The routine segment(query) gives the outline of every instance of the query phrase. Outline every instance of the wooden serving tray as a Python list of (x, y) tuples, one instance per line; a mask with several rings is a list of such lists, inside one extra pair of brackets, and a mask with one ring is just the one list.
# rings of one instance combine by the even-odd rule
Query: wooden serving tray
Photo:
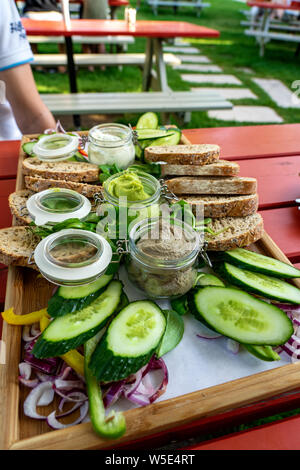
[[(2, 340), (6, 347), (6, 365), (0, 365), (0, 424), (2, 431), (0, 435), (0, 449), (45, 450), (71, 450), (106, 449), (140, 439), (190, 423), (205, 417), (211, 416), (295, 390), (299, 387), (300, 363), (290, 364), (187, 394), (150, 405), (130, 410), (125, 412), (127, 431), (123, 437), (114, 441), (104, 440), (95, 434), (90, 423), (85, 423), (61, 430), (52, 431), (45, 422), (27, 418), (23, 413), (23, 401), (28, 392), (18, 381), (18, 365), (21, 360), (21, 327), (11, 326), (4, 322)], [(45, 307), (54, 287), (36, 272), (28, 268), (9, 267), (5, 309), (13, 307), (16, 314), (25, 314)], [(288, 263), (289, 261), (269, 236), (265, 232), (264, 237), (249, 248), (255, 251)], [(20, 154), (16, 190), (23, 189), (22, 162), (24, 155), (21, 149)], [(294, 280), (294, 284), (300, 288), (300, 280)], [(22, 143), (28, 141), (28, 137), (24, 137)], [(49, 412), (53, 409), (53, 405), (49, 407)]]

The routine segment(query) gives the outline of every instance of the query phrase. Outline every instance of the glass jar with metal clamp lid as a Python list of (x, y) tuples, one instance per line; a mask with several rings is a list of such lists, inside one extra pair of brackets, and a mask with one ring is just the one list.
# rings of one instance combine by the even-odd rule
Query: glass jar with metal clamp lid
[[(37, 246), (33, 254), (34, 261), (41, 273), (47, 280), (57, 285), (66, 286), (75, 286), (87, 284), (94, 281), (104, 274), (112, 259), (112, 248), (106, 239), (98, 234), (80, 229), (66, 229), (54, 233), (43, 239)], [(29, 260), (29, 264), (33, 261)]]
[(77, 135), (73, 135), (60, 133), (54, 133), (40, 138), (37, 142), (33, 147), (32, 152), (39, 160), (44, 161), (53, 162), (67, 160), (74, 156), (74, 155), (78, 149), (79, 139)]
[[(111, 220), (110, 227), (113, 233), (106, 234), (114, 239), (119, 238), (123, 239), (127, 237), (132, 226), (139, 221), (144, 219), (158, 217), (164, 210), (164, 203), (168, 206), (170, 200), (177, 201), (178, 197), (168, 190), (164, 180), (159, 180), (153, 176), (142, 171), (132, 171), (129, 169), (113, 175), (103, 182), (103, 194), (97, 194), (94, 198), (99, 205), (97, 209), (98, 214), (103, 215), (108, 213)], [(99, 233), (103, 230), (107, 231), (106, 220), (99, 223)]]
[(86, 197), (72, 190), (57, 188), (50, 188), (50, 189), (37, 193), (31, 196), (26, 203), (26, 206), (29, 213), (35, 224), (39, 226), (48, 224), (51, 225), (62, 222), (68, 219), (73, 218), (83, 219), (85, 217), (91, 212), (91, 203)]
[(90, 129), (88, 136), (88, 158), (91, 163), (99, 165), (116, 165), (121, 169), (125, 169), (135, 162), (135, 149), (133, 139), (133, 133), (131, 127), (115, 123), (97, 125)]
[(199, 264), (198, 260), (199, 254), (209, 265), (203, 234), (196, 231), (189, 225), (178, 219), (173, 219), (171, 223), (169, 218), (159, 217), (141, 221), (134, 225), (126, 241), (118, 243), (118, 255), (126, 255), (126, 267), (129, 279), (135, 287), (147, 294), (148, 297), (156, 299), (166, 299), (175, 298), (185, 294), (194, 286), (197, 278)]

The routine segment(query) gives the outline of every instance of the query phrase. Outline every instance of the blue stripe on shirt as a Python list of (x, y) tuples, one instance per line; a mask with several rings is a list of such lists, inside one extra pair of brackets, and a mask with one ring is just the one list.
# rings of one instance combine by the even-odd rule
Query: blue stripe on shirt
[(29, 58), (31, 59), (26, 59), (26, 60), (14, 63), (2, 68), (0, 68), (0, 72), (16, 67), (24, 64), (32, 62), (35, 59), (33, 58)]

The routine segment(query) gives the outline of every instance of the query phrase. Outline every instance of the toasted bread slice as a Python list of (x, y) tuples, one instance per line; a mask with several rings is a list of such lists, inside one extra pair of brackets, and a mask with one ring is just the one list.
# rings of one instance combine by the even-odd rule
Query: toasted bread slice
[(161, 165), (161, 171), (163, 177), (168, 176), (237, 176), (240, 170), (240, 166), (237, 163), (223, 160), (220, 160), (216, 162), (206, 165), (185, 165), (165, 164)]
[(35, 192), (39, 192), (53, 187), (71, 189), (89, 198), (93, 198), (94, 195), (102, 192), (102, 186), (94, 185), (86, 183), (81, 183), (63, 180), (47, 179), (29, 176), (25, 176), (25, 184), (26, 188), (31, 190)]
[(195, 214), (203, 212), (204, 217), (218, 218), (227, 217), (244, 217), (255, 213), (258, 208), (258, 194), (252, 194), (250, 195), (224, 196), (214, 196), (216, 195), (209, 196), (205, 195), (185, 196), (182, 198), (191, 205), (192, 209)]
[(260, 239), (264, 234), (263, 220), (260, 214), (256, 213), (257, 214), (250, 215), (246, 217), (226, 217), (217, 219), (213, 219), (212, 223), (209, 226), (215, 233), (222, 232), (215, 236), (205, 232), (205, 239), (207, 242), (207, 247), (208, 251), (224, 251), (240, 247), (248, 246)]
[(37, 269), (36, 264), (28, 264), (29, 259), (31, 258), (32, 254), (40, 240), (40, 238), (35, 235), (26, 227), (21, 227), (16, 226), (8, 228), (0, 229), (0, 263), (7, 265), (23, 266)]
[(35, 193), (32, 190), (24, 189), (10, 194), (8, 199), (9, 205), (12, 215), (14, 215), (16, 219), (16, 225), (28, 225), (33, 221), (29, 214), (26, 205), (26, 203), (30, 196), (31, 196)]
[(190, 195), (195, 194), (225, 195), (248, 194), (253, 194), (257, 192), (257, 182), (255, 178), (237, 177), (223, 177), (211, 176), (209, 177), (199, 176), (197, 177), (180, 177), (167, 180), (165, 181), (170, 191), (177, 195), (186, 194)]
[(158, 162), (162, 161), (170, 164), (183, 165), (206, 165), (218, 161), (220, 154), (220, 148), (218, 145), (204, 144), (195, 145), (189, 144), (191, 145), (158, 146), (151, 146), (146, 148), (144, 153), (145, 155), (145, 160), (151, 162)]
[(93, 164), (82, 162), (69, 161), (47, 162), (41, 161), (35, 157), (30, 157), (23, 160), (22, 166), (24, 175), (37, 176), (42, 178), (60, 180), (79, 182), (95, 182), (99, 180), (99, 167)]

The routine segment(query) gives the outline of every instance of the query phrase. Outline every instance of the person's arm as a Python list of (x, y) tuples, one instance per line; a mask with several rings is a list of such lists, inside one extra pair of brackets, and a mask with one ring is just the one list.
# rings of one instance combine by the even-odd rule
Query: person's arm
[(55, 120), (53, 116), (41, 99), (37, 90), (30, 64), (26, 63), (0, 72), (0, 80), (4, 80), (6, 87), (6, 97), (10, 104), (12, 109), (18, 126), (23, 134), (37, 133), (41, 133), (48, 128), (55, 128)]

